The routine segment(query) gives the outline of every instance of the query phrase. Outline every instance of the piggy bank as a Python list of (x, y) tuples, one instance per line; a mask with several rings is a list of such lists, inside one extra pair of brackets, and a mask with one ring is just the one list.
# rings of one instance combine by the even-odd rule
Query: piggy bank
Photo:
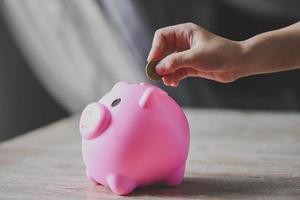
[(119, 195), (125, 195), (131, 192), (137, 187), (163, 182), (170, 186), (177, 186), (183, 179), (189, 147), (189, 129), (188, 122), (180, 106), (164, 91), (157, 87), (147, 83), (134, 84), (125, 82), (118, 82), (112, 89), (97, 102), (89, 104), (83, 111), (80, 119), (80, 123), (79, 127), (82, 138), (82, 153), (88, 179), (96, 184), (100, 184), (110, 188), (115, 193)]

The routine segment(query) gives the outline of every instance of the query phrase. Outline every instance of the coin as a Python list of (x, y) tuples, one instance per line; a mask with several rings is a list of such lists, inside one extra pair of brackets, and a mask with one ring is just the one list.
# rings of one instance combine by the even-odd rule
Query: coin
[(148, 79), (155, 80), (159, 80), (163, 77), (161, 75), (157, 74), (155, 70), (155, 66), (160, 62), (158, 61), (151, 61), (147, 63), (146, 68), (146, 74), (148, 78)]

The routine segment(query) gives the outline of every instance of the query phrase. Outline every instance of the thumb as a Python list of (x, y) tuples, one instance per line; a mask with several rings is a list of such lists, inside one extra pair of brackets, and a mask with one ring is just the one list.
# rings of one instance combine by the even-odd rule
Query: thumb
[(189, 50), (178, 52), (173, 53), (167, 56), (158, 63), (155, 68), (156, 72), (160, 75), (164, 75), (172, 73), (182, 68), (187, 68), (192, 67), (195, 63), (194, 61), (196, 60), (195, 55), (195, 53), (191, 49)]

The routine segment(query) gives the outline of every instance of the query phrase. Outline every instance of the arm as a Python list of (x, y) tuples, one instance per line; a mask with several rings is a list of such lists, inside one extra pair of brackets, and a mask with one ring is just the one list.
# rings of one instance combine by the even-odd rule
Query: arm
[(269, 73), (290, 70), (300, 68), (300, 22), (292, 25), (281, 29), (260, 34), (242, 42), (243, 50), (243, 56), (244, 62), (241, 64), (245, 70), (242, 76), (247, 76), (256, 74)]

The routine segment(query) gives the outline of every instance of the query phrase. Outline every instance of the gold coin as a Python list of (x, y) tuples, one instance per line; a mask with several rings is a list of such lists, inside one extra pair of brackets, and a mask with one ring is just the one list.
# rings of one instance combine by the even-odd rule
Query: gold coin
[(146, 74), (148, 78), (148, 79), (155, 80), (159, 80), (163, 77), (161, 75), (157, 74), (155, 70), (155, 66), (160, 62), (158, 61), (151, 61), (147, 63), (146, 68)]

